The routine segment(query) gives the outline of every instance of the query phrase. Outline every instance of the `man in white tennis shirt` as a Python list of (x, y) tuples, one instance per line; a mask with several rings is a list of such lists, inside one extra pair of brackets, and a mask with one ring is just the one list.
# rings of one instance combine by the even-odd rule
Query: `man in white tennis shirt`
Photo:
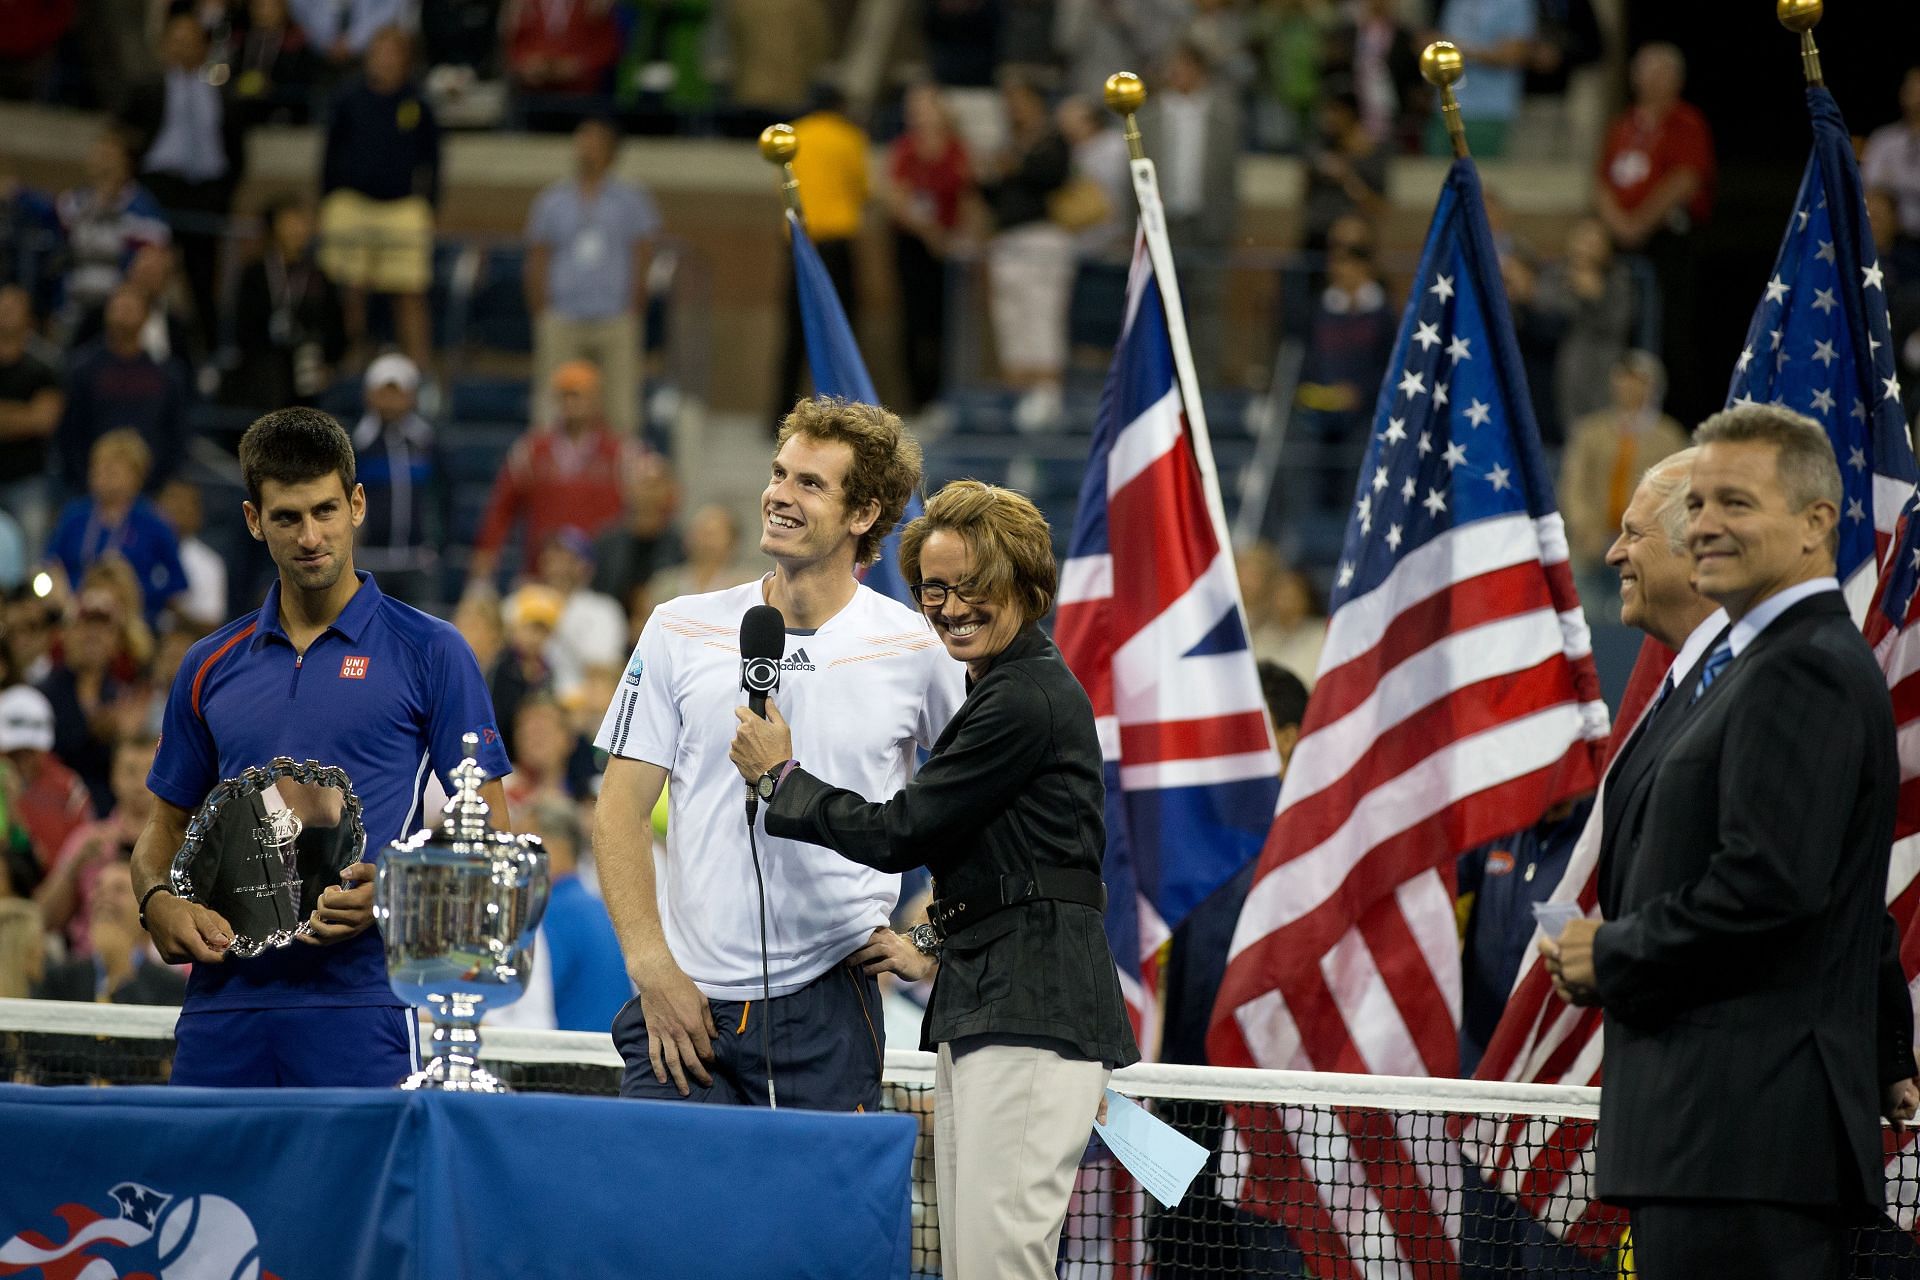
[[(766, 1049), (781, 1104), (840, 1111), (877, 1109), (884, 1044), (876, 978), (844, 962), (903, 945), (886, 927), (899, 892), (899, 878), (853, 864), (824, 848), (754, 833), (765, 883), (767, 1005), (763, 992), (760, 903), (739, 775), (727, 758), (742, 694), (738, 637), (745, 612), (764, 603), (781, 610), (787, 628), (778, 701), (796, 730), (795, 758), (878, 802), (905, 785), (918, 747), (931, 747), (964, 697), (964, 670), (947, 655), (921, 614), (858, 583), (853, 568), (873, 561), (920, 479), (920, 450), (894, 415), (874, 406), (816, 399), (800, 401), (782, 424), (762, 509), (762, 547), (775, 571), (750, 585), (665, 602), (650, 617), (595, 742), (611, 756), (595, 818), (600, 880), (638, 993), (615, 1021), (612, 1034), (626, 1061), (622, 1095), (757, 1104), (768, 1099)], [(656, 864), (651, 845), (651, 811), (670, 777), (667, 851)]]

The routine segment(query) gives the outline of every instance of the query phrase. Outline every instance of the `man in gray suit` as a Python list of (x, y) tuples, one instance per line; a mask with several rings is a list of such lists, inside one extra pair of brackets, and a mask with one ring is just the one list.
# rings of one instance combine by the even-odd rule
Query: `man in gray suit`
[[(1216, 79), (1207, 55), (1198, 45), (1183, 42), (1171, 53), (1159, 83), (1143, 109), (1141, 127), (1147, 145), (1155, 155), (1169, 237), (1174, 250), (1195, 358), (1219, 359), (1222, 329), (1221, 315), (1230, 253), (1238, 220), (1237, 177), (1242, 135), (1240, 112), (1233, 87)], [(1203, 382), (1218, 373), (1218, 369), (1201, 368)]]
[(1688, 538), (1698, 592), (1724, 606), (1732, 625), (1672, 687), (1626, 746), (1607, 783), (1599, 869), (1602, 921), (1576, 920), (1544, 950), (1563, 996), (1605, 1009), (1605, 1081), (1595, 1177), (1600, 1197), (1631, 1208), (1636, 1266), (1644, 1280), (1705, 1276), (1831, 1278), (1843, 1274), (1848, 1225), (1884, 1203), (1878, 1111), (1901, 1123), (1915, 1111), (1912, 1014), (1884, 901), (1899, 776), (1886, 682), (1840, 595), (1834, 564), (1842, 486), (1832, 449), (1818, 423), (1777, 407), (1745, 406), (1719, 413), (1703, 424), (1687, 494)]

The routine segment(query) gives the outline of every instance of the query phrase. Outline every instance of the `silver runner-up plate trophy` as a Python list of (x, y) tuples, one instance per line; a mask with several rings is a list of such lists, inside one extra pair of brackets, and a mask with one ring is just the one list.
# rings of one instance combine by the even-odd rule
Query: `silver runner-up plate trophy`
[(245, 960), (290, 943), (310, 930), (309, 922), (322, 890), (342, 883), (342, 871), (360, 860), (366, 847), (361, 803), (343, 769), (279, 756), (265, 765), (246, 768), (239, 776), (216, 783), (188, 824), (186, 837), (170, 868), (170, 889), (178, 896), (217, 911), (233, 930), (227, 956)]
[(487, 775), (476, 759), (479, 739), (470, 733), (462, 739), (467, 757), (451, 773), (454, 790), (440, 826), (391, 844), (380, 860), (375, 880), (374, 913), (383, 935), (391, 986), (405, 1002), (428, 1009), (433, 1025), (422, 1069), (404, 1081), (401, 1088), (495, 1093), (508, 1091), (504, 1084), (480, 1066), (479, 1023), (486, 1009), (508, 1005), (522, 996), (531, 973), (531, 947), (550, 892), (549, 860), (538, 837), (495, 830), (479, 790)]

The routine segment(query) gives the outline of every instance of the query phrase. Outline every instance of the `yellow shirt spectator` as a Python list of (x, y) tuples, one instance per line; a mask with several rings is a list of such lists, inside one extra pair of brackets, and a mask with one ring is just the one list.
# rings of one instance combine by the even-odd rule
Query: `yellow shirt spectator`
[(815, 111), (793, 122), (798, 146), (792, 164), (800, 188), (804, 225), (812, 240), (848, 240), (857, 236), (870, 190), (868, 163), (870, 142), (865, 132), (837, 111)]

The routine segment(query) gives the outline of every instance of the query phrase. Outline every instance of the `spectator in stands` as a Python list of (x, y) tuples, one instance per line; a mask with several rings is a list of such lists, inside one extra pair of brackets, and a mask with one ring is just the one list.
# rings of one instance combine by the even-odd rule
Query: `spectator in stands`
[(193, 10), (177, 10), (165, 20), (158, 45), (161, 78), (133, 89), (122, 111), (123, 124), (140, 135), (140, 167), (145, 184), (164, 210), (180, 247), (193, 302), (195, 330), (200, 350), (211, 350), (217, 338), (216, 327), (218, 248), (245, 161), (243, 115), (230, 109), (224, 89), (207, 76), (208, 34)]
[(292, 405), (311, 405), (327, 387), (347, 348), (340, 293), (315, 262), (313, 212), (303, 200), (282, 198), (270, 201), (261, 214), (266, 233), (257, 256), (240, 273), (234, 307), (234, 327), (240, 362), (228, 379), (233, 402), (255, 412)]
[(452, 621), (475, 655), (478, 665), (483, 672), (491, 672), (505, 645), (504, 626), (499, 598), (490, 592), (476, 591), (465, 594), (455, 608)]
[(1252, 648), (1258, 659), (1276, 663), (1297, 675), (1309, 690), (1315, 683), (1328, 625), (1324, 600), (1312, 578), (1299, 568), (1283, 564), (1274, 576), (1265, 624), (1252, 636)]
[(114, 744), (137, 723), (130, 722), (134, 708), (143, 706), (136, 690), (123, 683), (113, 672), (122, 632), (120, 604), (109, 591), (97, 588), (79, 591), (72, 614), (62, 632), (61, 657), (50, 674), (36, 685), (54, 712), (54, 754), (77, 775), (88, 790), (92, 814), (105, 815), (113, 806), (112, 771)]
[(1554, 371), (1565, 326), (1565, 314), (1547, 305), (1541, 286), (1542, 265), (1530, 243), (1504, 232), (1496, 198), (1489, 192), (1488, 207), (1516, 336), (1530, 399), (1542, 442), (1552, 449), (1563, 443), (1566, 426), (1558, 415)]
[(1716, 164), (1710, 128), (1698, 109), (1681, 99), (1686, 66), (1679, 50), (1670, 44), (1650, 44), (1637, 51), (1632, 62), (1633, 105), (1610, 124), (1600, 158), (1595, 197), (1597, 212), (1622, 251), (1643, 255), (1650, 263), (1661, 293), (1661, 354), (1677, 376), (1676, 403), (1687, 416), (1720, 398), (1722, 372), (1705, 370), (1705, 362), (1693, 358), (1697, 232), (1712, 210)]
[(529, 807), (529, 830), (541, 837), (549, 858), (552, 888), (539, 931), (537, 951), (551, 979), (555, 1027), (562, 1030), (608, 1033), (616, 1016), (633, 993), (618, 939), (603, 901), (588, 889), (579, 872), (588, 843), (576, 808), (562, 799), (548, 797)]
[(30, 586), (22, 585), (8, 591), (4, 599), (4, 609), (0, 613), (0, 648), (4, 648), (4, 661), (0, 661), (0, 688), (15, 681), (33, 683), (43, 678), (52, 668), (52, 645), (55, 616), (49, 601)]
[(153, 453), (138, 431), (121, 427), (97, 439), (89, 454), (87, 496), (71, 500), (64, 508), (48, 547), (48, 559), (63, 569), (66, 581), (77, 589), (88, 569), (97, 561), (111, 556), (129, 564), (142, 595), (141, 612), (150, 625), (189, 585), (180, 557), (178, 536), (141, 492), (153, 465)]
[[(850, 319), (857, 315), (854, 246), (860, 232), (871, 187), (867, 161), (871, 146), (867, 133), (845, 115), (845, 95), (836, 87), (824, 83), (813, 90), (813, 109), (793, 123), (798, 146), (792, 164), (802, 194), (803, 224)], [(804, 391), (805, 338), (801, 326), (798, 292), (789, 264), (786, 310), (786, 341), (772, 418), (775, 423)]]
[[(1447, 0), (1439, 14), (1439, 32), (1458, 46), (1468, 71), (1454, 88), (1470, 150), (1475, 157), (1496, 158), (1505, 152), (1509, 130), (1520, 109), (1525, 69), (1531, 58), (1538, 29), (1535, 0)], [(1430, 118), (1425, 148), (1431, 155), (1451, 155), (1451, 144), (1440, 116)]]
[(725, 32), (732, 56), (731, 99), (738, 106), (782, 116), (806, 105), (820, 73), (836, 53), (831, 13), (824, 0), (730, 0), (724, 9)]
[(1319, 295), (1312, 317), (1295, 400), (1306, 412), (1306, 436), (1319, 442), (1330, 462), (1311, 502), (1325, 509), (1337, 510), (1351, 499), (1351, 478), (1364, 455), (1373, 401), (1392, 355), (1398, 321), (1390, 306), (1373, 257), (1370, 231), (1356, 218), (1335, 220), (1341, 242), (1328, 251), (1328, 282)]
[(511, 448), (497, 478), (476, 536), (469, 580), (489, 583), (499, 570), (502, 549), (517, 528), (521, 533), (522, 569), (532, 570), (538, 553), (558, 530), (571, 524), (592, 537), (619, 520), (626, 477), (642, 456), (641, 447), (611, 430), (603, 416), (600, 372), (588, 361), (570, 361), (555, 371), (550, 383), (559, 406), (556, 424), (524, 433)]
[(550, 587), (531, 583), (516, 590), (502, 602), (501, 615), (505, 628), (506, 642), (487, 677), (497, 723), (502, 727), (509, 759), (518, 757), (514, 733), (520, 706), (530, 695), (552, 692), (552, 671), (548, 658), (550, 643), (564, 606), (564, 599)]
[(1897, 237), (1911, 254), (1920, 254), (1920, 65), (1907, 70), (1899, 90), (1900, 120), (1878, 128), (1867, 141), (1862, 164), (1862, 179), (1869, 189), (1888, 191), (1896, 201)]
[(609, 89), (610, 73), (621, 52), (621, 37), (613, 5), (606, 0), (508, 0), (505, 19), (507, 69), (515, 86), (524, 93), (582, 97), (602, 94)]
[[(573, 142), (575, 175), (546, 187), (536, 198), (528, 215), (524, 286), (527, 308), (534, 321), (534, 374), (537, 386), (547, 387), (556, 368), (570, 360), (588, 359), (602, 369), (607, 385), (606, 410), (609, 423), (622, 434), (633, 435), (640, 426), (643, 337), (650, 259), (662, 222), (646, 190), (611, 176), (619, 142), (616, 125), (605, 117), (589, 117), (575, 128)], [(544, 402), (541, 414), (550, 415), (557, 406)]]
[(694, 511), (687, 522), (684, 536), (685, 560), (655, 573), (646, 590), (651, 603), (689, 595), (700, 594), (734, 586), (759, 576), (759, 568), (742, 565), (739, 556), (741, 529), (739, 519), (732, 509), (720, 503), (709, 503)]
[(1002, 377), (1023, 395), (1014, 415), (1022, 430), (1046, 429), (1058, 419), (1061, 405), (1060, 386), (1066, 358), (1067, 312), (1074, 267), (1071, 233), (1050, 218), (1048, 200), (1070, 177), (1070, 155), (1064, 139), (1054, 128), (1040, 89), (1021, 75), (1008, 75), (1001, 86), (1008, 127), (1008, 144), (984, 171), (982, 190), (996, 229), (988, 248), (990, 304), (996, 351)]
[(441, 137), (433, 110), (410, 77), (410, 38), (396, 26), (380, 30), (367, 45), (363, 78), (339, 92), (332, 105), (326, 137), (320, 218), (321, 266), (343, 291), (345, 326), (350, 343), (359, 348), (367, 341), (367, 295), (372, 292), (392, 295), (398, 343), (417, 367), (427, 368), (431, 345), (426, 293), (430, 280), (435, 211), (440, 197)]
[(1160, 179), (1169, 237), (1175, 250), (1192, 349), (1203, 385), (1216, 376), (1223, 347), (1222, 310), (1227, 272), (1227, 257), (1238, 222), (1238, 160), (1243, 137), (1238, 101), (1231, 86), (1217, 82), (1206, 55), (1197, 44), (1181, 42), (1169, 59), (1159, 91), (1149, 97), (1140, 125), (1165, 160)]
[(530, 692), (517, 706), (513, 728), (514, 768), (505, 783), (510, 812), (523, 813), (542, 800), (570, 801), (575, 798), (568, 769), (579, 740), (571, 719), (561, 702), (548, 691)]
[(1610, 375), (1611, 407), (1584, 417), (1573, 425), (1562, 465), (1559, 498), (1569, 546), (1569, 558), (1579, 593), (1590, 619), (1618, 622), (1620, 605), (1616, 578), (1605, 558), (1620, 529), (1621, 520), (1641, 478), (1652, 464), (1687, 447), (1687, 433), (1676, 420), (1662, 412), (1665, 375), (1658, 358), (1646, 352), (1628, 351), (1617, 360)]
[(1071, 96), (1061, 101), (1055, 109), (1056, 126), (1070, 148), (1072, 178), (1095, 185), (1105, 199), (1107, 217), (1075, 232), (1076, 252), (1081, 260), (1081, 275), (1084, 279), (1089, 261), (1107, 260), (1123, 270), (1130, 256), (1136, 205), (1126, 141), (1105, 106), (1085, 97)]
[(534, 581), (555, 591), (564, 602), (547, 651), (555, 693), (564, 696), (575, 691), (587, 666), (619, 666), (628, 650), (628, 611), (613, 597), (590, 589), (594, 568), (592, 540), (578, 527), (567, 526), (553, 533), (540, 553)]
[(422, 61), (431, 68), (451, 67), (481, 81), (497, 78), (500, 65), (500, 31), (503, 0), (434, 0), (419, 7)]
[(127, 138), (115, 128), (106, 128), (90, 143), (85, 162), (85, 184), (65, 191), (54, 201), (59, 225), (66, 242), (68, 266), (65, 278), (61, 334), (70, 334), (87, 311), (104, 305), (124, 276), (136, 250), (144, 244), (167, 243), (172, 235), (160, 205), (149, 191), (134, 180), (133, 156)]
[(116, 863), (101, 875), (89, 909), (92, 954), (50, 966), (35, 993), (38, 998), (74, 1001), (99, 1001), (119, 1004), (180, 1005), (184, 999), (187, 981), (181, 972), (161, 962), (140, 923), (140, 910), (127, 863)]
[(12, 820), (10, 795), (17, 785), (10, 763), (0, 758), (0, 998), (27, 998), (38, 983), (44, 966), (43, 930), (39, 912), (28, 896), (40, 874), (24, 828)]
[(1330, 7), (1322, 0), (1259, 0), (1248, 25), (1248, 38), (1259, 55), (1254, 134), (1264, 150), (1290, 152), (1298, 150), (1306, 139), (1310, 119), (1321, 96), (1322, 58)]
[[(1066, 91), (1099, 98), (1106, 78), (1117, 69), (1161, 66), (1187, 24), (1193, 7), (1190, 0), (1059, 0), (1055, 6), (1054, 47), (1061, 52), (1067, 66)], [(1002, 74), (1017, 72), (1019, 68), (1002, 68)]]
[(1343, 87), (1326, 94), (1318, 105), (1318, 134), (1307, 154), (1307, 178), (1304, 205), (1304, 248), (1311, 252), (1324, 251), (1332, 225), (1341, 217), (1356, 213), (1372, 223), (1386, 212), (1387, 153), (1361, 119), (1358, 97)]
[(177, 364), (160, 365), (143, 349), (142, 336), (150, 313), (145, 298), (138, 289), (123, 285), (108, 298), (101, 339), (77, 350), (69, 363), (65, 410), (54, 440), (56, 474), (69, 494), (84, 490), (93, 445), (109, 432), (126, 428), (137, 433), (148, 445), (152, 465), (147, 475), (148, 488), (156, 488), (182, 461), (187, 440), (185, 417), (189, 392)]
[(0, 754), (18, 782), (12, 800), (12, 818), (27, 831), (38, 871), (44, 871), (72, 833), (91, 818), (91, 800), (84, 782), (54, 754), (55, 714), (45, 695), (31, 685), (17, 684), (0, 692)]
[[(192, 330), (190, 306), (182, 306), (176, 279), (176, 254), (171, 244), (147, 244), (135, 250), (124, 277), (124, 286), (138, 292), (147, 305), (147, 317), (140, 334), (140, 346), (155, 362), (176, 374), (185, 385), (193, 386), (195, 364), (206, 350)], [(75, 348), (100, 339), (105, 327), (105, 305), (92, 309), (81, 318), (69, 341)]]
[(288, 0), (247, 0), (245, 25), (230, 63), (232, 109), (244, 128), (264, 123), (306, 124), (312, 113), (312, 96), (320, 75), (320, 60), (306, 32), (292, 20)]
[(363, 380), (364, 412), (352, 432), (357, 478), (366, 491), (366, 517), (356, 537), (356, 563), (377, 574), (384, 593), (420, 608), (439, 599), (439, 551), (451, 533), (451, 488), (449, 470), (434, 427), (418, 411), (419, 370), (405, 356), (389, 352), (370, 363)]
[(1565, 260), (1548, 265), (1539, 278), (1535, 304), (1561, 325), (1554, 368), (1553, 387), (1557, 417), (1562, 424), (1572, 424), (1610, 404), (1609, 379), (1611, 371), (1630, 344), (1638, 299), (1627, 266), (1616, 260), (1606, 228), (1598, 219), (1588, 218), (1575, 223), (1568, 233)]
[(293, 17), (319, 55), (325, 59), (332, 74), (340, 75), (375, 47), (386, 32), (398, 30), (407, 19), (409, 8), (404, 0), (288, 0)]
[(0, 507), (19, 520), (29, 556), (38, 556), (49, 531), (52, 507), (49, 470), (50, 444), (63, 413), (65, 401), (58, 371), (32, 351), (33, 319), (31, 300), (26, 290), (17, 285), (0, 286)]
[(883, 192), (892, 232), (895, 266), (900, 293), (902, 339), (912, 407), (921, 410), (936, 400), (944, 380), (947, 259), (974, 191), (971, 160), (937, 86), (922, 83), (908, 88), (903, 101), (906, 128), (888, 150), (888, 181)]
[(64, 935), (69, 956), (84, 958), (92, 955), (91, 928), (92, 909), (103, 878), (115, 872), (123, 872), (139, 834), (151, 813), (153, 797), (144, 784), (155, 755), (155, 735), (144, 730), (124, 735), (114, 746), (110, 776), (112, 807), (105, 817), (77, 829), (59, 852), (34, 895), (47, 930)]
[(178, 538), (180, 560), (187, 584), (185, 592), (173, 600), (174, 609), (185, 619), (204, 630), (211, 630), (225, 621), (228, 615), (228, 575), (226, 561), (199, 536), (206, 523), (201, 489), (190, 481), (177, 476), (163, 484), (155, 499), (155, 509)]
[(57, 65), (57, 51), (75, 21), (77, 0), (45, 0), (39, 3), (8, 4), (4, 9), (5, 19), (0, 25), (0, 98), (39, 101), (45, 99)]
[(619, 601), (630, 617), (649, 614), (652, 605), (645, 588), (656, 573), (680, 561), (683, 547), (674, 527), (681, 492), (670, 463), (658, 454), (643, 455), (627, 474), (623, 520), (601, 533), (594, 546), (596, 568), (592, 588)]
[(1411, 29), (1400, 19), (1398, 0), (1360, 0), (1350, 17), (1332, 26), (1324, 46), (1325, 74), (1350, 84), (1359, 104), (1361, 120), (1372, 136), (1390, 152), (1401, 153), (1418, 150), (1432, 94), (1418, 71), (1419, 46)]

